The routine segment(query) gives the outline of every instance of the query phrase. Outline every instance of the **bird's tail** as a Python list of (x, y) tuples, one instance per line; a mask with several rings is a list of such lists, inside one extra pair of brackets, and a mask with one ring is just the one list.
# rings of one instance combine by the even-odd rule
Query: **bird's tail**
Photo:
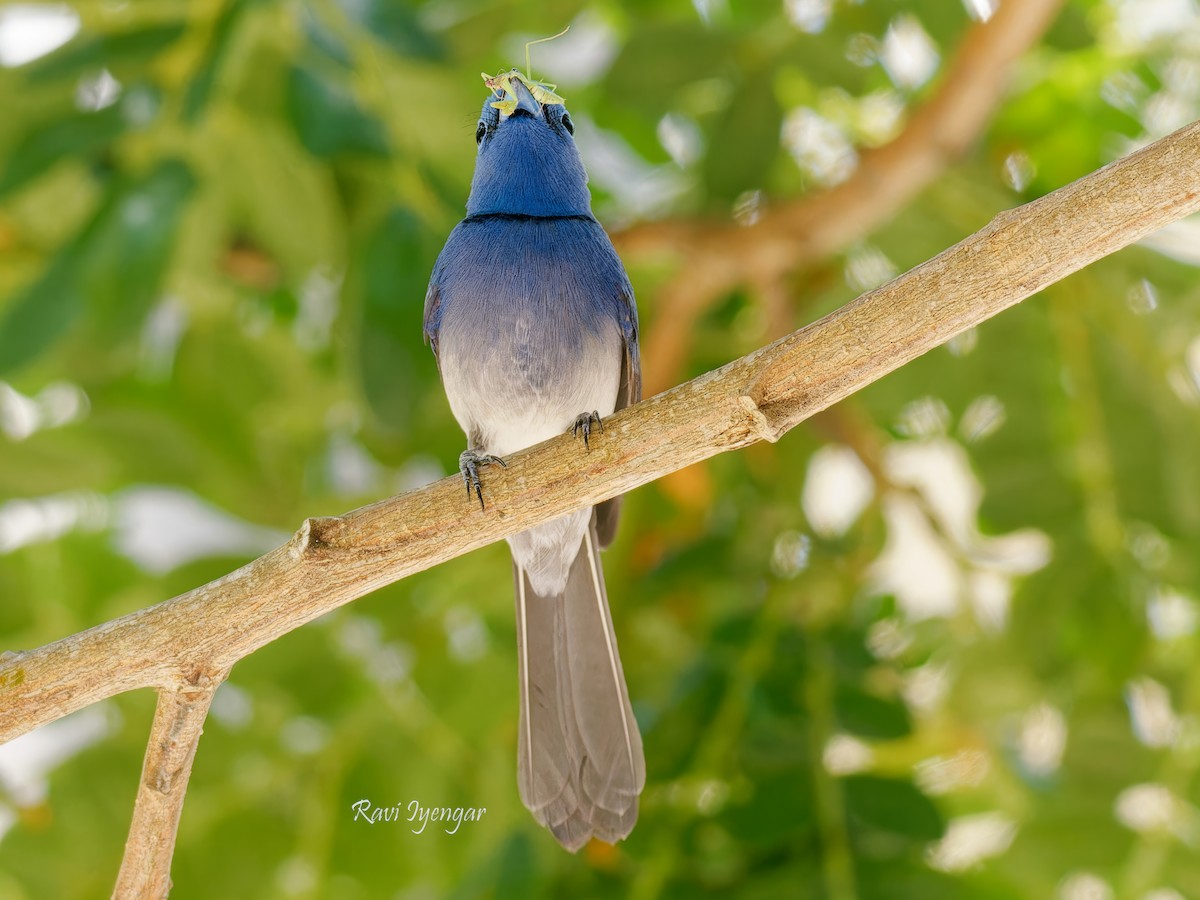
[(642, 742), (631, 708), (609, 611), (594, 516), (571, 566), (563, 595), (539, 596), (533, 589), (525, 572), (514, 562), (521, 709), (518, 755), (518, 787), (524, 804), (564, 847), (575, 852), (593, 836), (612, 844), (630, 834), (637, 817), (639, 795), (646, 781)]

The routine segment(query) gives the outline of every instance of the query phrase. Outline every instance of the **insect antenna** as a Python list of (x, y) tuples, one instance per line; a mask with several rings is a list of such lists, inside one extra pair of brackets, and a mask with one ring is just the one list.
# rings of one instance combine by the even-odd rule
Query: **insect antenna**
[(564, 35), (569, 31), (570, 24), (561, 31), (554, 35), (530, 41), (525, 44), (526, 70), (525, 75), (528, 80), (533, 81), (532, 77), (530, 48), (532, 45), (552, 41)]

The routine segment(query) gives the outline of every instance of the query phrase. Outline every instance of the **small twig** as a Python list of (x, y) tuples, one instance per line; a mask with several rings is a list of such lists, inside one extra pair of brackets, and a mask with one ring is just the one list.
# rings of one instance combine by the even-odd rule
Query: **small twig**
[(177, 830), (195, 754), (212, 698), (225, 673), (198, 674), (193, 675), (195, 683), (177, 690), (160, 690), (124, 856), (113, 895), (114, 900), (130, 898), (166, 898), (171, 886), (169, 874)]

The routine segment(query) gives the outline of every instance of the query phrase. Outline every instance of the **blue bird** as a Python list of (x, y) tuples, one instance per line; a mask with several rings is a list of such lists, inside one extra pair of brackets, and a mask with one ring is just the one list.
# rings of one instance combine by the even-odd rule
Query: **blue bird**
[[(571, 115), (552, 93), (543, 105), (520, 78), (502, 79), (500, 110), (489, 96), (476, 129), (477, 160), (465, 217), (452, 232), (435, 265), (425, 302), (424, 333), (434, 352), (452, 412), (466, 434), (468, 447), (459, 460), (465, 483), (482, 505), (479, 468), (565, 431), (581, 432), (586, 446), (602, 417), (641, 400), (637, 315), (632, 287), (608, 236), (592, 214), (586, 174), (574, 143)], [(599, 551), (613, 540), (619, 509), (618, 497), (509, 537), (515, 576), (521, 714), (518, 743), (518, 786), (523, 803), (566, 849), (576, 851), (594, 836), (611, 843), (628, 836), (635, 823), (645, 772), (641, 737), (631, 708), (608, 605)]]

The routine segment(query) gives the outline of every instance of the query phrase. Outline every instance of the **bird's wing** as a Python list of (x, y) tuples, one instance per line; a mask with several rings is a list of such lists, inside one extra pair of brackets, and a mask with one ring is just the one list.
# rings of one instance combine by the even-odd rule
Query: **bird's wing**
[(441, 312), (441, 297), (436, 271), (428, 287), (424, 306), (423, 329), (424, 339), (431, 347), (440, 370), (439, 339)]
[(637, 311), (632, 286), (626, 281), (619, 294), (618, 305), (622, 330), (624, 358), (622, 364), (622, 374), (616, 409), (621, 409), (639, 402), (642, 398), (642, 390)]
[[(621, 375), (615, 409), (619, 410), (640, 402), (642, 392), (637, 311), (632, 288), (626, 279), (618, 295), (618, 320), (622, 330), (621, 365)], [(596, 527), (598, 542), (602, 548), (610, 545), (615, 535), (621, 504), (621, 495), (599, 504), (596, 508)]]

